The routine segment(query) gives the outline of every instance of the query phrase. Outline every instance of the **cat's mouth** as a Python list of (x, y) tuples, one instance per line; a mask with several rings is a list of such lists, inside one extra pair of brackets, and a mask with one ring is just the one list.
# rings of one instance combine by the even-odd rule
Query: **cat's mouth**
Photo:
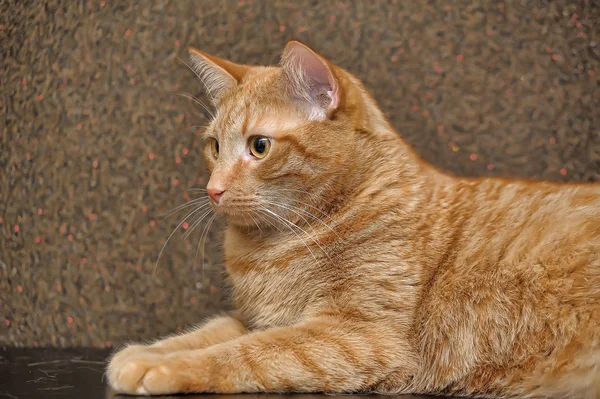
[(248, 225), (253, 223), (252, 218), (256, 219), (256, 210), (259, 206), (256, 201), (243, 200), (232, 198), (223, 198), (218, 204), (211, 200), (211, 205), (214, 211), (217, 215), (225, 218), (228, 223), (235, 225)]
[(222, 201), (218, 204), (212, 204), (214, 210), (217, 215), (225, 218), (230, 225), (235, 225), (239, 227), (270, 227), (277, 228), (295, 223), (293, 215), (288, 212), (289, 205), (281, 204), (272, 201), (242, 200), (232, 200), (230, 201)]

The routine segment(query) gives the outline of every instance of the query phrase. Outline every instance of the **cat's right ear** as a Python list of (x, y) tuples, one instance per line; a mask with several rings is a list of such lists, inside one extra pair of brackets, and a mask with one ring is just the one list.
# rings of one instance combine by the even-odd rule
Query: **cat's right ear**
[(194, 71), (204, 85), (214, 105), (218, 105), (226, 92), (235, 89), (249, 69), (249, 66), (237, 64), (208, 54), (194, 48), (188, 48), (192, 65)]

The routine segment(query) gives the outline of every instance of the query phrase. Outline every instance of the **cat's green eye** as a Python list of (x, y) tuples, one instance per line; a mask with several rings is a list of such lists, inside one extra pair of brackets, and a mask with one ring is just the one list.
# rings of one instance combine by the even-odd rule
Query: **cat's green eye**
[(271, 142), (269, 138), (264, 137), (260, 136), (256, 136), (251, 139), (250, 146), (250, 150), (252, 155), (260, 159), (264, 158), (268, 153), (271, 147)]
[(211, 142), (211, 151), (214, 158), (218, 158), (219, 152), (219, 144), (217, 140), (215, 139), (214, 138)]

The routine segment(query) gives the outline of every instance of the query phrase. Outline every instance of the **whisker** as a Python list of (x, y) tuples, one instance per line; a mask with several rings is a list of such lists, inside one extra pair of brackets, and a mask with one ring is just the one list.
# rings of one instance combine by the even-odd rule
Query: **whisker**
[[(206, 229), (206, 225), (205, 225), (201, 234), (198, 240), (198, 244), (195, 253), (193, 266), (195, 271), (197, 267), (197, 258), (199, 253), (201, 241), (202, 241), (202, 237), (204, 233), (204, 229)], [(202, 273), (201, 278), (203, 281), (204, 277), (204, 271), (202, 268)]]
[(206, 203), (210, 203), (208, 198), (198, 198), (189, 201), (183, 204), (178, 206), (164, 214), (159, 216), (166, 218), (167, 218), (181, 210), (191, 206), (196, 205), (202, 204), (202, 201), (206, 201)]
[[(269, 226), (273, 227), (279, 231), (279, 232), (283, 232), (277, 223), (273, 223), (268, 219), (264, 217), (260, 219), (262, 220), (269, 224)], [(273, 217), (260, 210), (260, 214), (256, 216), (266, 216)]]
[[(191, 66), (185, 61), (179, 57), (176, 57), (185, 65), (196, 75), (198, 79), (202, 82), (203, 80), (198, 72)], [(214, 104), (214, 102), (215, 98), (207, 85), (205, 85), (206, 88), (208, 93), (210, 96)]]
[(246, 216), (247, 216), (244, 212), (241, 216), (243, 219), (245, 225), (248, 224), (248, 220)]
[(282, 204), (277, 203), (270, 201), (264, 201), (264, 202), (283, 208), (292, 212), (301, 218), (313, 231), (314, 233), (314, 229), (313, 227), (307, 219), (303, 217), (300, 213), (297, 212), (293, 209), (289, 207)]
[(289, 191), (302, 193), (307, 195), (313, 198), (318, 198), (318, 196), (309, 192), (305, 190), (298, 189), (282, 188), (272, 188), (274, 189), (270, 189), (270, 191)]
[(341, 238), (337, 232), (335, 231), (328, 225), (320, 219), (314, 215), (307, 211), (299, 208), (294, 209), (285, 205), (278, 203), (270, 201), (264, 201), (266, 202), (273, 205), (278, 206), (291, 211), (292, 212), (293, 212), (299, 216), (312, 228), (312, 226), (299, 212), (303, 213), (307, 216), (312, 218), (317, 221), (328, 229), (333, 233), (337, 236), (335, 237)]
[[(320, 209), (312, 205), (302, 201), (295, 199), (293, 199), (293, 201), (298, 203), (315, 210), (325, 217), (331, 220), (333, 220), (328, 214), (324, 212)], [(308, 193), (308, 192), (303, 190), (289, 189), (274, 189), (271, 191), (294, 191), (298, 192), (305, 193), (312, 196), (313, 194)]]
[(271, 211), (266, 208), (264, 208), (265, 210), (275, 216), (275, 220), (282, 222), (283, 226), (287, 227), (294, 235), (296, 235), (307, 249), (315, 261), (316, 263), (320, 265), (320, 263), (315, 254), (311, 249), (307, 243), (297, 231), (293, 228), (295, 225), (287, 220), (276, 213)]
[[(199, 253), (200, 246), (204, 233), (216, 215), (216, 213), (205, 226), (202, 233), (199, 238), (198, 245), (195, 254), (194, 261), (193, 266), (194, 264), (194, 270), (196, 270), (198, 253)], [(203, 281), (204, 277), (204, 267), (203, 265), (201, 278)], [(202, 219), (204, 219), (206, 215), (202, 215)], [(206, 214), (209, 214), (212, 209), (212, 207), (209, 212)], [(204, 253), (204, 248), (203, 251)]]
[[(299, 226), (292, 222), (284, 218), (283, 219), (287, 221), (286, 222), (290, 223), (303, 232), (318, 246), (329, 259), (332, 263), (333, 262), (328, 253), (322, 246), (320, 242), (317, 240), (311, 235)], [(313, 230), (314, 233), (314, 229), (306, 219), (300, 215), (299, 215)]]
[(328, 219), (332, 221), (334, 220), (328, 214), (324, 212), (320, 209), (314, 206), (304, 202), (294, 199), (294, 201), (298, 203), (307, 207), (315, 210)]
[(190, 94), (184, 93), (171, 93), (171, 94), (189, 99), (190, 100), (203, 107), (210, 116), (211, 116), (214, 120), (215, 116), (203, 102), (196, 97)]
[(204, 276), (205, 264), (205, 258), (206, 260), (205, 251), (206, 239), (207, 239), (210, 228), (216, 216), (216, 214), (214, 214), (211, 218), (207, 224), (205, 228), (205, 233), (203, 232), (204, 237), (202, 240), (202, 277)]
[(187, 239), (192, 232), (202, 221), (206, 216), (212, 212), (212, 208), (209, 208), (201, 217), (191, 223), (190, 226), (183, 236), (184, 239)]
[(155, 267), (153, 271), (153, 276), (154, 276), (158, 267), (159, 262), (163, 252), (168, 243), (177, 230), (183, 225), (183, 223), (193, 215), (199, 211), (204, 207), (204, 205), (202, 206), (197, 208), (189, 213), (177, 226), (168, 237), (164, 244), (163, 245), (159, 253)]
[[(320, 265), (320, 263), (317, 259), (314, 253), (307, 244), (304, 240), (292, 227), (293, 226), (294, 226), (301, 230), (306, 234), (312, 239), (304, 230), (300, 228), (296, 225), (272, 211), (265, 207), (262, 207), (263, 210), (273, 215), (279, 219), (285, 222), (293, 233), (299, 238), (311, 254), (316, 262)], [(325, 254), (325, 251), (321, 248), (319, 244), (315, 242), (323, 251)]]
[(262, 229), (261, 229), (259, 224), (256, 219), (251, 215), (253, 214), (249, 214), (250, 218), (254, 221), (253, 222), (255, 225), (259, 230), (259, 233), (262, 237), (263, 232), (262, 234)]

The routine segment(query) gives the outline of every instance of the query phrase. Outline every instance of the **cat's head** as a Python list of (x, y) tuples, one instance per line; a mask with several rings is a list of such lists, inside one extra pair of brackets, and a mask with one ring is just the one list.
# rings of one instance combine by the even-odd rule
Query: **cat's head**
[(321, 218), (326, 209), (336, 204), (357, 178), (361, 162), (361, 140), (357, 139), (362, 126), (369, 117), (381, 117), (369, 115), (364, 106), (364, 91), (356, 79), (302, 43), (293, 40), (285, 46), (280, 67), (262, 67), (236, 64), (190, 48), (193, 66), (216, 110), (214, 118), (204, 133), (205, 144), (204, 157), (211, 176), (207, 188), (213, 207), (218, 214), (224, 215), (232, 225), (244, 226), (285, 224), (284, 219), (291, 221), (313, 217)]

